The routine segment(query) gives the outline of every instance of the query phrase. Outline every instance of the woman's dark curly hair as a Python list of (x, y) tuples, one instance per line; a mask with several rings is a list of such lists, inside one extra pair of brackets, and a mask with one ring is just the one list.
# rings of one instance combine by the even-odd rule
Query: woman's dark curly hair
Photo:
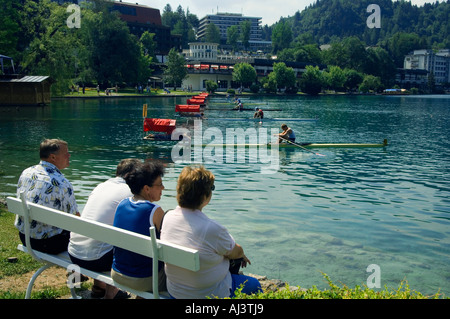
[(156, 179), (160, 176), (164, 176), (164, 167), (162, 163), (157, 161), (149, 161), (144, 163), (136, 165), (134, 170), (128, 174), (124, 178), (132, 193), (136, 195), (140, 193), (142, 189), (145, 185), (152, 186)]

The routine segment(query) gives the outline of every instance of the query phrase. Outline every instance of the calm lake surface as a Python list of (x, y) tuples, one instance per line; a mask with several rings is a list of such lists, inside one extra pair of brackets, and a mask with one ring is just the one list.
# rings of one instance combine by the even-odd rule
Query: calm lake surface
[[(248, 150), (243, 161), (218, 160), (204, 165), (216, 175), (216, 186), (211, 203), (204, 210), (209, 216), (223, 224), (243, 247), (252, 263), (245, 271), (284, 280), (295, 286), (327, 288), (322, 272), (328, 274), (333, 282), (350, 286), (367, 284), (369, 265), (379, 265), (381, 286), (396, 289), (401, 281), (406, 280), (411, 288), (426, 294), (441, 293), (450, 294), (450, 96), (325, 96), (321, 97), (264, 97), (243, 99), (245, 108), (282, 109), (282, 111), (265, 111), (265, 118), (318, 118), (315, 122), (286, 122), (296, 133), (298, 142), (319, 142), (380, 143), (386, 138), (389, 144), (386, 148), (331, 148), (314, 150), (326, 156), (320, 156), (298, 149), (279, 149), (279, 168), (271, 174), (263, 174), (261, 169), (266, 165)], [(61, 138), (69, 142), (71, 165), (62, 172), (72, 181), (81, 211), (91, 190), (99, 183), (114, 175), (115, 166), (122, 158), (159, 159), (168, 164), (163, 180), (166, 188), (159, 203), (165, 210), (176, 207), (175, 189), (178, 175), (186, 163), (172, 163), (170, 147), (142, 140), (142, 104), (148, 103), (148, 117), (179, 118), (179, 124), (191, 129), (193, 124), (175, 116), (175, 104), (186, 104), (185, 98), (153, 98), (120, 98), (85, 100), (56, 100), (45, 108), (0, 108), (0, 197), (14, 196), (18, 178), (23, 169), (38, 162), (38, 145), (43, 138)], [(204, 132), (214, 130), (226, 133), (226, 129), (249, 128), (278, 129), (282, 122), (221, 121), (216, 118), (253, 117), (253, 111), (229, 111), (225, 98), (212, 98), (201, 126)]]

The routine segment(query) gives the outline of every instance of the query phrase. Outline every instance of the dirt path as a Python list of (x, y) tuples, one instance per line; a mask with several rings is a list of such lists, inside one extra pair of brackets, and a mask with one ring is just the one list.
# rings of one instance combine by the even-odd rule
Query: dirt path
[[(36, 280), (33, 287), (33, 291), (37, 291), (46, 288), (50, 287), (55, 288), (60, 288), (66, 286), (66, 282), (67, 274), (66, 270), (60, 267), (55, 266), (45, 270)], [(27, 287), (30, 280), (34, 273), (34, 271), (27, 273), (22, 275), (10, 276), (0, 279), (0, 291), (22, 292), (26, 292)], [(70, 297), (70, 293), (66, 296), (61, 297), (62, 299)]]

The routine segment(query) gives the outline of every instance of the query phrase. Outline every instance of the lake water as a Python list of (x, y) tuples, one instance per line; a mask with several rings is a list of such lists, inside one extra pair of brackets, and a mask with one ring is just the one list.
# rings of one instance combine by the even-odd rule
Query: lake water
[[(287, 281), (295, 286), (327, 288), (322, 272), (328, 274), (333, 282), (350, 286), (365, 285), (372, 271), (366, 271), (369, 265), (379, 265), (380, 286), (396, 289), (401, 281), (406, 280), (411, 288), (427, 294), (442, 292), (450, 296), (450, 98), (446, 96), (326, 96), (322, 97), (261, 97), (244, 100), (244, 106), (252, 108), (258, 105), (266, 109), (279, 109), (283, 111), (265, 111), (265, 118), (318, 118), (316, 122), (287, 122), (297, 134), (297, 141), (318, 142), (380, 143), (387, 138), (389, 145), (384, 148), (331, 148), (313, 150), (326, 156), (320, 156), (298, 149), (279, 149), (279, 168), (270, 174), (261, 173), (266, 164), (248, 150), (243, 161), (218, 160), (204, 165), (216, 175), (216, 188), (211, 202), (204, 210), (209, 216), (223, 224), (243, 247), (252, 263), (245, 271)], [(186, 104), (185, 98), (159, 98), (123, 98), (95, 100), (56, 100), (45, 108), (0, 108), (0, 197), (14, 195), (18, 177), (23, 169), (38, 162), (38, 145), (43, 138), (61, 138), (69, 142), (71, 165), (63, 172), (73, 183), (80, 209), (84, 206), (89, 193), (97, 184), (114, 175), (115, 167), (121, 158), (161, 159), (168, 165), (163, 181), (166, 188), (159, 204), (166, 210), (176, 206), (175, 189), (177, 178), (185, 163), (172, 163), (170, 147), (142, 140), (142, 104), (148, 103), (148, 117), (174, 118), (174, 103)], [(282, 122), (221, 121), (216, 118), (252, 117), (253, 111), (229, 111), (224, 99), (210, 99), (202, 125), (202, 132), (218, 130), (225, 134), (228, 129), (264, 129), (279, 128)], [(192, 130), (192, 124), (180, 118), (179, 123)]]

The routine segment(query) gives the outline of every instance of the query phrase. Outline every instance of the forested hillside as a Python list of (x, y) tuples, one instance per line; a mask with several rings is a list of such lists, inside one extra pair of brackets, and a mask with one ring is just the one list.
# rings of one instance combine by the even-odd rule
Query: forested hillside
[[(317, 44), (326, 44), (341, 40), (350, 36), (356, 36), (368, 45), (375, 45), (387, 40), (399, 32), (406, 33), (414, 33), (425, 41), (429, 47), (439, 48), (450, 47), (450, 1), (432, 4), (428, 3), (420, 7), (413, 5), (409, 1), (373, 0), (361, 0), (357, 1), (347, 0), (318, 0), (303, 11), (297, 11), (293, 16), (282, 18), (279, 22), (287, 22), (291, 25), (293, 39), (300, 35), (309, 33)], [(370, 14), (366, 11), (369, 4), (378, 4), (381, 10), (381, 28), (368, 28), (366, 22)]]

